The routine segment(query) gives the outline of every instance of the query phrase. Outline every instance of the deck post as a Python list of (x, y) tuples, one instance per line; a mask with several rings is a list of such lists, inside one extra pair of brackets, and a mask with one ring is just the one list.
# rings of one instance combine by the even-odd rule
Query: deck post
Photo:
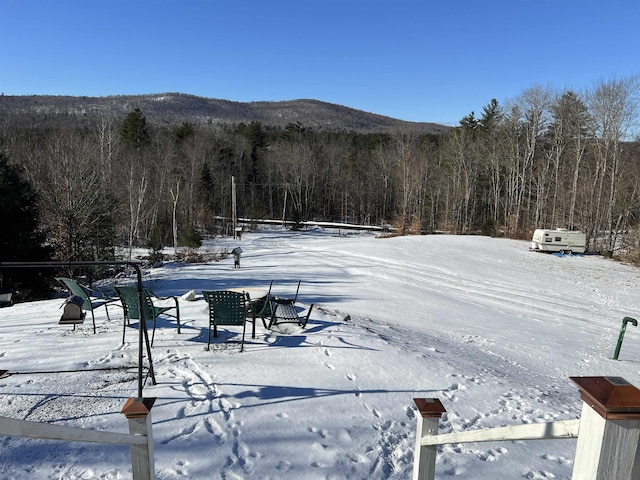
[(632, 480), (640, 478), (640, 391), (621, 377), (570, 377), (578, 385), (583, 403), (580, 425), (572, 478), (584, 480)]
[(413, 480), (434, 480), (437, 446), (425, 446), (421, 445), (421, 439), (425, 436), (438, 434), (439, 425), (439, 421), (442, 415), (446, 410), (439, 399), (431, 398), (413, 398), (420, 414), (417, 424), (415, 450), (414, 451)]
[(147, 437), (147, 441), (144, 445), (130, 445), (133, 480), (155, 480), (154, 452), (152, 430), (151, 409), (156, 399), (154, 398), (129, 398), (120, 412), (125, 415), (129, 423), (129, 433), (133, 435), (141, 435)]

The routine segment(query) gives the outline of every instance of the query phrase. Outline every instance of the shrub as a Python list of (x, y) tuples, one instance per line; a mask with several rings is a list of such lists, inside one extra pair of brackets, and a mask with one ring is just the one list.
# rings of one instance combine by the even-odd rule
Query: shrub
[(199, 248), (202, 244), (202, 236), (195, 228), (191, 223), (184, 230), (178, 240), (178, 246), (183, 246), (188, 248), (195, 249)]

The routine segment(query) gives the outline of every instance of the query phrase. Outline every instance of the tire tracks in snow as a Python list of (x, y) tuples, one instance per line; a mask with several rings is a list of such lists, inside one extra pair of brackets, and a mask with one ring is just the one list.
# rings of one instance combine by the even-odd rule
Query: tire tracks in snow
[(567, 296), (536, 296), (535, 292), (527, 291), (527, 284), (519, 288), (493, 280), (482, 283), (473, 278), (450, 273), (440, 269), (407, 261), (401, 262), (374, 255), (365, 255), (348, 251), (337, 252), (314, 248), (281, 240), (273, 244), (282, 247), (285, 243), (289, 248), (301, 250), (308, 254), (317, 256), (319, 264), (329, 265), (341, 268), (355, 276), (363, 272), (367, 277), (376, 278), (379, 283), (383, 279), (401, 283), (399, 288), (408, 291), (444, 293), (459, 292), (466, 302), (473, 302), (517, 315), (523, 310), (532, 310), (557, 319), (578, 321), (592, 327), (601, 328), (601, 322), (592, 318), (611, 315), (608, 311), (597, 312), (594, 308), (572, 300)]

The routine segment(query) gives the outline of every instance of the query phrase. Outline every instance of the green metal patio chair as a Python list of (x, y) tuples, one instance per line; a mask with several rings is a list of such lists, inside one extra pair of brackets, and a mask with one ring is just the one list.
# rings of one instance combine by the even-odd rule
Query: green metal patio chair
[(250, 314), (250, 299), (248, 294), (244, 292), (226, 291), (203, 291), (203, 294), (208, 304), (209, 310), (209, 325), (207, 350), (210, 350), (211, 338), (211, 332), (213, 328), (213, 336), (217, 337), (217, 328), (219, 325), (230, 326), (243, 326), (242, 334), (241, 351), (243, 352), (246, 327), (246, 322), (251, 322), (253, 326), (252, 331), (252, 338), (255, 338), (255, 317)]
[(55, 277), (55, 279), (63, 285), (68, 291), (70, 296), (76, 296), (82, 298), (83, 302), (81, 306), (82, 310), (91, 312), (93, 325), (93, 332), (96, 333), (96, 328), (94, 310), (104, 305), (108, 321), (110, 319), (108, 309), (108, 305), (113, 304), (117, 305), (118, 297), (109, 295), (108, 292), (96, 289), (93, 289), (81, 284), (77, 280), (66, 277)]
[(272, 316), (268, 328), (271, 329), (273, 325), (285, 323), (295, 323), (305, 329), (314, 305), (312, 303), (305, 314), (299, 314), (305, 310), (303, 309), (298, 310), (298, 307), (294, 301), (290, 299), (281, 299), (277, 298), (272, 301)]
[(267, 293), (264, 297), (250, 301), (250, 307), (248, 313), (252, 317), (255, 324), (256, 317), (259, 317), (262, 321), (264, 328), (267, 329), (268, 325), (266, 321), (267, 317), (269, 319), (269, 323), (271, 323), (272, 311), (272, 301), (274, 297), (271, 295), (271, 291), (273, 283), (273, 279), (270, 283), (269, 289)]
[(273, 325), (285, 323), (295, 323), (305, 329), (314, 305), (315, 304), (310, 305), (305, 315), (300, 315), (298, 311), (304, 311), (304, 309), (299, 309), (296, 303), (297, 301), (301, 281), (299, 281), (297, 287), (296, 293), (293, 299), (278, 297), (271, 297), (269, 301), (270, 305), (270, 321), (268, 327), (270, 330)]
[[(180, 313), (178, 299), (172, 296), (166, 297), (160, 297), (147, 288), (143, 288), (144, 306), (144, 314), (146, 321), (153, 321), (153, 326), (151, 346), (153, 346), (157, 317), (163, 315), (176, 319), (177, 325), (177, 333), (181, 334)], [(117, 286), (113, 288), (117, 293), (122, 303), (124, 311), (123, 344), (125, 340), (126, 325), (133, 319), (140, 320), (139, 296), (137, 286)], [(158, 306), (154, 304), (154, 299), (158, 301), (173, 300), (174, 306)], [(175, 314), (169, 313), (171, 310), (175, 310)]]

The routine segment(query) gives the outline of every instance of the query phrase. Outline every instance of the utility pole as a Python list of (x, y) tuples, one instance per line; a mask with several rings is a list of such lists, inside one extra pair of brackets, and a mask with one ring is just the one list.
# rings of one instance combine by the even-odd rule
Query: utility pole
[(288, 188), (288, 184), (285, 189), (284, 201), (282, 219), (282, 225), (284, 228), (286, 217), (286, 208), (287, 204)]
[(235, 240), (236, 236), (237, 217), (236, 204), (236, 187), (235, 178), (233, 175), (231, 180), (232, 182), (232, 221), (233, 237)]

